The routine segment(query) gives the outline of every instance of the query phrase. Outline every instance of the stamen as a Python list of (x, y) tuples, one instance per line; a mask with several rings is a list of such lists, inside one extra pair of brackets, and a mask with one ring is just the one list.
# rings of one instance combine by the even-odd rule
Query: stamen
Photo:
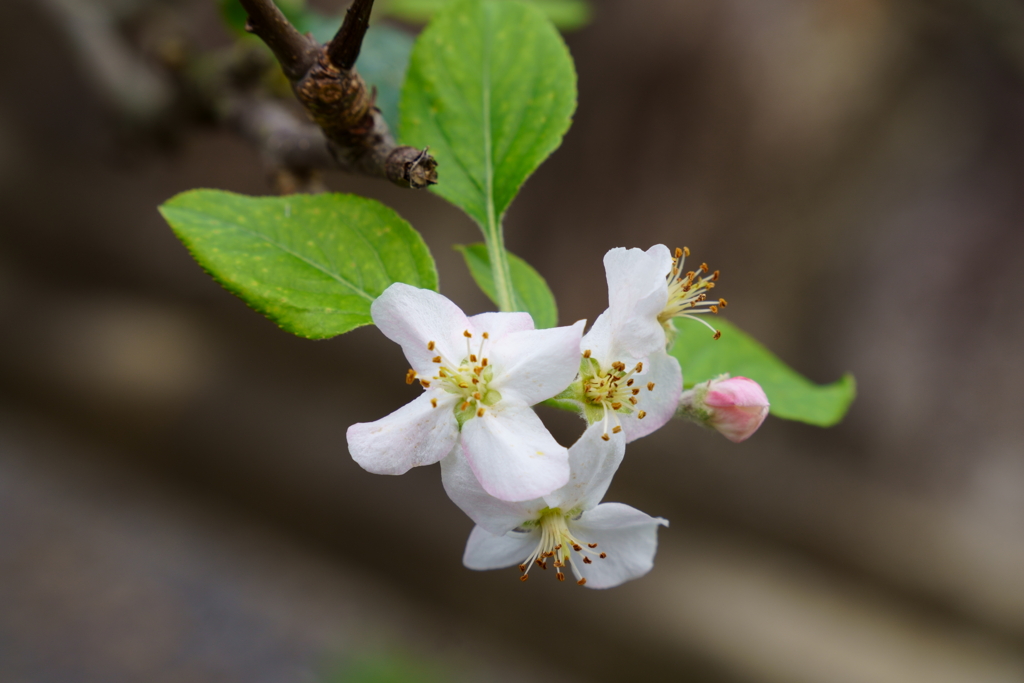
[(565, 578), (564, 574), (562, 572), (558, 572), (557, 571), (556, 576), (559, 582), (564, 582)]
[(582, 561), (586, 564), (592, 564), (592, 562), (590, 558), (588, 557), (584, 557)]
[(419, 381), (424, 388), (429, 388), (430, 386), (430, 381), (421, 379)]
[(577, 582), (578, 585), (581, 586), (585, 585), (587, 581), (586, 578), (580, 578)]
[(481, 336), (485, 339), (489, 339), (489, 333), (487, 332), (483, 332)]
[(641, 410), (637, 415), (637, 419), (644, 419), (646, 416), (646, 412)]
[(411, 385), (415, 381), (417, 374), (414, 369), (409, 369), (406, 376), (405, 381), (407, 385)]
[(442, 359), (440, 355), (439, 355), (432, 358), (432, 362), (434, 363), (438, 363), (438, 364), (442, 362)]
[(608, 441), (610, 440), (610, 436), (607, 433), (603, 433), (601, 437), (604, 441)]
[(605, 559), (607, 558), (607, 554), (605, 552), (601, 552), (599, 556), (601, 559)]
[(477, 358), (475, 354), (470, 354), (469, 358), (470, 362), (475, 363), (477, 362)]
[(431, 351), (435, 350), (435, 342), (433, 341), (429, 341), (427, 345), (427, 349)]
[(467, 330), (465, 330), (463, 334), (467, 339), (470, 338), (472, 338), (472, 334)]
[(528, 580), (529, 576), (528, 574), (523, 574), (520, 578), (520, 580), (524, 582)]
[(487, 357), (485, 357), (481, 359), (481, 367), (487, 367), (489, 362)]
[(477, 417), (482, 417), (485, 413), (485, 409), (481, 407), (477, 411)]
[(586, 358), (590, 358), (591, 356), (591, 351), (592, 350), (588, 349), (583, 352), (583, 357)]
[(647, 388), (649, 391), (653, 391), (655, 384), (654, 382), (650, 382), (647, 384)]
[(598, 545), (598, 543), (588, 543), (587, 546), (592, 549), (597, 547)]
[(685, 257), (689, 257), (690, 255), (690, 251), (687, 246), (686, 248), (684, 245), (683, 250), (683, 252)]
[(431, 400), (431, 404), (433, 408), (436, 408), (438, 404), (438, 402), (436, 398), (432, 398)]
[(719, 330), (715, 330), (715, 334), (713, 335), (713, 339), (716, 340), (718, 340), (721, 336), (721, 331)]

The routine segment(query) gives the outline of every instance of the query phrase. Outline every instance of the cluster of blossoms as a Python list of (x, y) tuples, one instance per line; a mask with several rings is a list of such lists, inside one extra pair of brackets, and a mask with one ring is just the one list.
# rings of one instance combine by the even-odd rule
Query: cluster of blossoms
[[(413, 467), (441, 462), (442, 483), (449, 496), (475, 523), (463, 558), (466, 567), (482, 570), (518, 566), (525, 581), (534, 565), (545, 571), (550, 563), (561, 582), (568, 567), (579, 585), (605, 589), (649, 572), (657, 546), (657, 529), (668, 522), (620, 503), (600, 503), (631, 442), (655, 431), (677, 414), (716, 428), (732, 441), (742, 441), (758, 428), (768, 412), (768, 402), (761, 388), (750, 379), (721, 377), (684, 391), (680, 363), (667, 352), (676, 337), (672, 319), (717, 311), (727, 302), (708, 297), (719, 275), (702, 264), (696, 271), (683, 271), (688, 250), (656, 245), (648, 250), (616, 248), (604, 258), (609, 290), (609, 305), (584, 336), (584, 320), (571, 326), (537, 330), (527, 313), (486, 313), (469, 317), (441, 294), (394, 283), (372, 304), (372, 317), (381, 332), (401, 346), (411, 367), (405, 381), (419, 382), (424, 391), (417, 399), (378, 421), (352, 425), (347, 432), (350, 454), (366, 471), (400, 475)], [(575, 405), (589, 426), (568, 450), (553, 438), (531, 407), (548, 399)]]

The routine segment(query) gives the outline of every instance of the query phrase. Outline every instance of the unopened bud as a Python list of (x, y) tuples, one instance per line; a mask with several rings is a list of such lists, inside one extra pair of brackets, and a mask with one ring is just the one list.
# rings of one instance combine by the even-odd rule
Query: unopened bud
[(746, 440), (760, 427), (769, 411), (769, 402), (762, 388), (757, 382), (745, 377), (730, 377), (724, 375), (698, 385), (682, 393), (677, 414), (715, 429), (728, 439), (736, 443)]

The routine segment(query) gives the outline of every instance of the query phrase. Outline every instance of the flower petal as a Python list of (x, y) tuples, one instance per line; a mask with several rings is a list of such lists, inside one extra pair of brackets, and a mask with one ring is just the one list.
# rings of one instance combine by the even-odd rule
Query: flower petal
[[(456, 398), (443, 392), (430, 390), (386, 417), (371, 423), (356, 423), (347, 429), (348, 448), (354, 460), (370, 473), (401, 475), (413, 467), (432, 464), (444, 458), (458, 440), (459, 431), (453, 408)], [(431, 398), (438, 398), (438, 407), (432, 407)]]
[[(401, 346), (406, 357), (413, 369), (422, 374), (431, 374), (436, 366), (430, 361), (433, 356), (442, 355), (452, 362), (458, 362), (465, 354), (465, 340), (461, 333), (471, 327), (469, 320), (459, 307), (441, 294), (402, 283), (394, 283), (371, 304), (371, 315), (375, 323), (384, 335)], [(426, 347), (432, 340), (436, 347), (431, 350)]]
[(467, 568), (475, 570), (484, 570), (499, 569), (519, 564), (528, 558), (538, 542), (536, 529), (520, 532), (511, 531), (502, 535), (496, 535), (477, 525), (470, 534), (464, 554), (463, 563)]
[(605, 441), (602, 437), (604, 430), (604, 423), (598, 422), (588, 428), (568, 451), (570, 470), (570, 478), (567, 484), (544, 498), (547, 506), (553, 508), (557, 507), (567, 512), (576, 509), (588, 510), (597, 506), (606, 492), (623, 458), (625, 451), (625, 440), (622, 434), (611, 434), (609, 440)]
[[(646, 413), (644, 419), (637, 419), (638, 411), (630, 415), (617, 414), (620, 420), (628, 443), (654, 432), (668, 422), (674, 416), (682, 391), (682, 372), (677, 360), (663, 351), (650, 355), (645, 364), (645, 373), (638, 379), (640, 384), (644, 385), (638, 397), (640, 401), (637, 406), (637, 410), (642, 410)], [(646, 387), (650, 382), (654, 382), (654, 389), (649, 391)]]
[[(611, 363), (617, 360), (618, 351), (615, 346), (616, 336), (612, 316), (609, 310), (605, 310), (595, 321), (588, 332), (582, 338), (580, 344), (580, 353), (590, 351), (592, 357), (598, 360), (605, 369), (609, 368)], [(632, 361), (638, 360), (631, 358), (623, 361), (628, 365), (633, 365)]]
[(479, 526), (496, 535), (500, 535), (521, 525), (526, 521), (538, 518), (540, 512), (546, 505), (543, 499), (539, 498), (523, 502), (511, 502), (500, 500), (486, 493), (472, 470), (461, 447), (456, 448), (441, 461), (442, 483), (451, 500)]
[[(663, 245), (656, 245), (647, 250), (618, 248), (606, 252), (604, 259), (609, 292), (609, 310), (616, 343), (615, 354), (640, 359), (658, 350), (664, 350), (666, 342), (664, 330), (657, 318), (667, 304), (668, 290), (666, 278), (672, 270), (673, 260), (670, 251)], [(609, 360), (624, 360), (618, 357)]]
[(514, 332), (497, 341), (489, 355), (496, 374), (490, 385), (507, 398), (518, 398), (530, 406), (554, 396), (564, 390), (574, 379), (579, 369), (580, 359), (579, 345), (585, 322), (580, 321), (571, 326), (537, 330)]
[(616, 503), (604, 503), (587, 512), (578, 520), (568, 522), (570, 530), (581, 541), (598, 544), (594, 551), (607, 553), (605, 558), (593, 558), (591, 564), (585, 564), (578, 560), (578, 555), (573, 555), (572, 560), (576, 568), (587, 581), (585, 585), (590, 588), (608, 588), (639, 577), (650, 571), (657, 548), (657, 530), (659, 526), (668, 526), (668, 521), (662, 518), (655, 518), (624, 504)]
[[(519, 312), (508, 313), (500, 312), (487, 312), (470, 317), (469, 320), (474, 337), (483, 332), (488, 332), (490, 344), (494, 343), (510, 333), (535, 329), (534, 322), (529, 313)], [(485, 354), (488, 347), (485, 346)]]
[(568, 451), (557, 443), (534, 412), (524, 404), (503, 399), (497, 409), (488, 409), (482, 417), (473, 417), (464, 424), (462, 431), (462, 442), (467, 460), (482, 487), (489, 494), (504, 501), (526, 501), (541, 497), (566, 484), (569, 476)]

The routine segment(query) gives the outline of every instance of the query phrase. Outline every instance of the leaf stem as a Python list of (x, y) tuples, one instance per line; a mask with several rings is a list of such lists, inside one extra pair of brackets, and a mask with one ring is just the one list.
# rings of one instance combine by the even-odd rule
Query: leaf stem
[[(510, 270), (509, 261), (503, 238), (503, 227), (500, 222), (492, 221), (485, 236), (485, 240), (494, 281), (495, 291), (499, 308), (503, 312), (513, 312), (517, 310)], [(489, 215), (489, 220), (494, 218)]]

